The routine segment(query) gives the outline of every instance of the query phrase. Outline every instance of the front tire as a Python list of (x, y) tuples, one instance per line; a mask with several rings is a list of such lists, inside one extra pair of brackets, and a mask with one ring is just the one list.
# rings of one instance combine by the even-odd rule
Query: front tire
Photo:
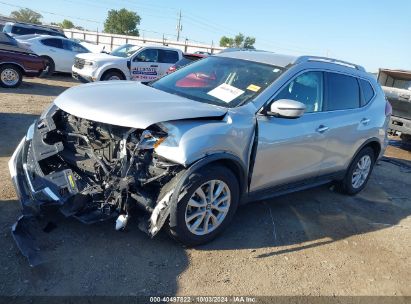
[(102, 76), (101, 80), (104, 81), (121, 80), (125, 80), (124, 76), (119, 72), (115, 71), (108, 71)]
[(370, 147), (366, 147), (361, 150), (353, 160), (350, 165), (343, 180), (338, 184), (340, 191), (346, 194), (353, 195), (358, 193), (364, 189), (370, 177), (373, 168), (375, 163), (375, 155), (374, 150)]
[(19, 86), (21, 84), (23, 76), (22, 77), (22, 72), (20, 68), (14, 65), (9, 64), (5, 64), (5, 65), (0, 66), (0, 86), (6, 88), (15, 88)]
[(186, 194), (180, 199), (176, 205), (171, 207), (169, 230), (171, 236), (180, 242), (188, 246), (194, 246), (206, 243), (214, 239), (219, 234), (226, 229), (233, 217), (238, 206), (239, 196), (239, 186), (238, 181), (234, 174), (227, 168), (217, 165), (201, 169), (191, 174), (188, 178), (188, 183), (181, 191)]

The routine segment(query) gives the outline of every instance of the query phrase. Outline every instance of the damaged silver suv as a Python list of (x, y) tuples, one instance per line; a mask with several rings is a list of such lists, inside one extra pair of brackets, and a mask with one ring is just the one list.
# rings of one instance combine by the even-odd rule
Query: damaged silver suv
[(342, 191), (354, 195), (364, 188), (376, 161), (384, 152), (387, 143), (386, 130), (390, 114), (390, 108), (379, 85), (362, 67), (346, 62), (320, 57), (294, 57), (259, 51), (235, 51), (208, 57), (151, 83), (145, 84), (123, 81), (104, 82), (73, 87), (56, 98), (54, 102), (29, 129), (14, 153), (9, 164), (11, 175), (23, 208), (23, 215), (12, 228), (13, 236), (24, 255), (33, 260), (35, 250), (27, 234), (26, 220), (39, 214), (49, 206), (57, 206), (64, 215), (73, 216), (86, 224), (116, 218), (116, 229), (123, 229), (135, 208), (146, 215), (142, 228), (153, 237), (164, 225), (175, 239), (187, 245), (197, 245), (212, 240), (230, 223), (240, 203), (259, 200), (335, 181)]

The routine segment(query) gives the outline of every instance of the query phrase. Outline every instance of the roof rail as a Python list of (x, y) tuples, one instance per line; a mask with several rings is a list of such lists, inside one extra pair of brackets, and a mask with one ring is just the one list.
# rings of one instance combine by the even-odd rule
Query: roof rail
[(337, 64), (353, 68), (357, 69), (357, 70), (365, 72), (366, 71), (365, 68), (359, 65), (352, 63), (336, 59), (324, 57), (312, 56), (301, 56), (296, 60), (295, 64), (298, 64), (311, 61), (325, 62)]

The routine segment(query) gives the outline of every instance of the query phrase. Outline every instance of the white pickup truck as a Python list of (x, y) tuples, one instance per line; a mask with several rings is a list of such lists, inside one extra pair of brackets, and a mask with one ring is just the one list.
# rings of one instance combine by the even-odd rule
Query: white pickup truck
[(168, 69), (172, 65), (182, 58), (182, 50), (159, 46), (150, 46), (142, 47), (129, 44), (126, 44), (114, 50), (109, 54), (102, 53), (96, 54), (94, 53), (80, 54), (76, 56), (72, 70), (72, 77), (83, 82), (88, 82), (104, 80), (133, 80), (142, 82), (146, 82), (154, 80), (164, 75)]
[(386, 97), (392, 105), (392, 114), (389, 129), (394, 133), (400, 132), (402, 140), (407, 141), (411, 141), (411, 71), (399, 70), (379, 69), (378, 80), (381, 85)]

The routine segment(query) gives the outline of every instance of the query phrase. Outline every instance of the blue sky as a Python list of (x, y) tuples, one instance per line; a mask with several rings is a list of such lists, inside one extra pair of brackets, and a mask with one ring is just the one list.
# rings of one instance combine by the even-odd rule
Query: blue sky
[(183, 29), (181, 36), (193, 41), (218, 44), (221, 35), (232, 36), (239, 32), (256, 37), (256, 48), (294, 55), (306, 54), (332, 57), (354, 62), (363, 65), (371, 72), (377, 71), (379, 67), (390, 68), (411, 69), (410, 51), (411, 47), (411, 1), (407, 0), (388, 1), (370, 0), (257, 0), (253, 1), (211, 0), (204, 1), (162, 0), (39, 0), (32, 1), (22, 0), (0, 0), (0, 14), (7, 15), (18, 8), (6, 4), (31, 8), (41, 13), (45, 22), (59, 22), (65, 18), (70, 19), (76, 24), (89, 29), (101, 31), (109, 9), (126, 8), (137, 12), (142, 18), (140, 28), (146, 37), (160, 37), (164, 32), (169, 39), (175, 39), (178, 9), (182, 10), (182, 21)]

